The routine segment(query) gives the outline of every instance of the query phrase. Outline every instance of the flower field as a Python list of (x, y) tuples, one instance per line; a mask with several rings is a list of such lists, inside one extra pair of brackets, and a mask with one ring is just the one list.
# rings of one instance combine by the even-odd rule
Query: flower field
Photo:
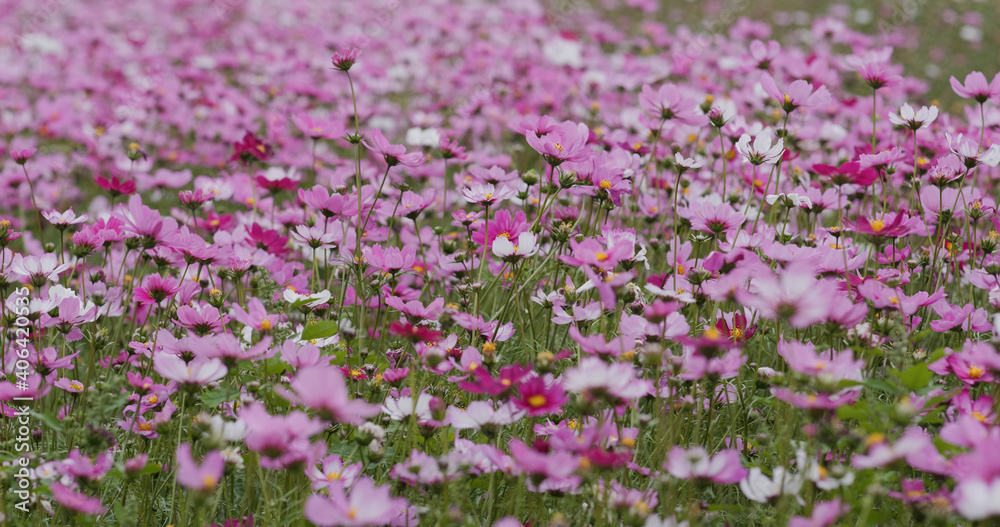
[[(136, 2), (4, 2), (12, 14), (0, 29), (0, 319), (0, 482), (0, 524), (17, 526), (220, 527), (486, 526), (990, 525), (1000, 517), (1000, 218), (1000, 73), (936, 64), (947, 84), (913, 73), (896, 51), (914, 49), (902, 24), (855, 29), (860, 13), (843, 6), (813, 15), (751, 19), (724, 1), (712, 24), (691, 27), (657, 22), (658, 2), (630, 0), (612, 10), (583, 1), (390, 0), (381, 3), (239, 0)], [(981, 15), (961, 15), (963, 40), (982, 39)]]

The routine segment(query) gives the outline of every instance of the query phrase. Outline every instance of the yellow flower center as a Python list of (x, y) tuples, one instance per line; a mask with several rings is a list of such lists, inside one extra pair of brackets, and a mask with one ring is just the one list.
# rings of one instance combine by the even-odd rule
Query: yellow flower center
[(138, 427), (139, 431), (147, 432), (152, 431), (153, 427), (151, 423), (140, 423)]
[(677, 267), (677, 274), (682, 275), (684, 275), (686, 270), (683, 264), (678, 264)]
[(332, 472), (326, 476), (328, 481), (338, 480), (342, 479), (340, 473), (336, 472)]
[(106, 131), (105, 127), (101, 125), (98, 125), (94, 127), (94, 131), (95, 135), (99, 137), (105, 135)]
[(973, 417), (983, 423), (985, 423), (986, 419), (985, 415), (984, 415), (979, 412), (973, 412), (972, 415)]
[(493, 196), (493, 194), (491, 193), (486, 193), (484, 196), (485, 200), (491, 200)]
[(74, 390), (83, 390), (84, 386), (80, 382), (76, 381), (74, 381), (70, 383), (69, 387)]
[(628, 448), (633, 448), (635, 445), (635, 439), (631, 438), (624, 438), (620, 440), (620, 444)]
[(265, 152), (265, 149), (264, 145), (257, 145), (256, 147), (259, 152), (263, 153)]
[(868, 436), (866, 440), (866, 445), (870, 447), (875, 444), (881, 443), (885, 441), (885, 437), (884, 434), (876, 432)]
[(217, 482), (216, 478), (210, 475), (206, 475), (203, 480), (203, 483), (206, 488), (213, 488), (216, 486)]
[(710, 103), (714, 102), (714, 96), (710, 94), (708, 94), (707, 96), (706, 94), (705, 101), (706, 103)]
[(564, 151), (563, 150), (563, 148), (561, 144), (557, 142), (555, 144), (554, 142), (554, 147), (560, 152)]
[(535, 408), (539, 408), (543, 406), (548, 402), (545, 396), (540, 394), (538, 395), (534, 395), (528, 398), (527, 402), (531, 407)]
[(133, 142), (129, 144), (128, 147), (130, 151), (135, 151), (139, 150), (140, 147), (138, 143), (134, 142)]
[(468, 365), (468, 370), (469, 372), (473, 372), (478, 366), (477, 364), (473, 362)]
[(222, 291), (216, 288), (212, 288), (214, 289), (210, 290), (210, 295), (221, 295)]
[(272, 329), (272, 323), (267, 319), (262, 319), (260, 323), (260, 329), (263, 331), (267, 331)]
[(602, 180), (599, 184), (600, 188), (607, 190), (611, 188), (612, 184), (610, 182), (606, 180)]
[(873, 231), (877, 233), (882, 231), (885, 227), (885, 223), (880, 220), (870, 221), (870, 225)]
[(608, 253), (602, 252), (598, 252), (594, 255), (598, 262), (602, 262), (606, 261), (609, 257)]
[(314, 126), (310, 128), (310, 131), (317, 133), (322, 133), (322, 128)]
[(899, 298), (894, 296), (892, 296), (887, 299), (891, 302), (891, 303), (895, 305), (899, 304)]
[(492, 353), (496, 351), (496, 345), (495, 343), (491, 341), (492, 342), (486, 342), (483, 346), (483, 352), (488, 353)]
[(731, 329), (730, 333), (733, 340), (738, 340), (742, 337), (743, 333), (738, 327), (735, 327)]
[(784, 94), (784, 100), (785, 104), (790, 104), (791, 102), (791, 100), (788, 94)]
[(822, 466), (819, 466), (818, 469), (820, 479), (826, 479), (828, 476), (828, 472), (826, 468)]
[(643, 513), (647, 512), (649, 508), (649, 507), (648, 503), (644, 501), (638, 501), (634, 506), (635, 509)]
[(709, 328), (705, 330), (703, 335), (707, 338), (712, 340), (716, 340), (720, 337), (720, 333), (713, 327), (709, 327)]
[(358, 513), (358, 509), (355, 507), (351, 507), (348, 511), (348, 518), (353, 520), (354, 519), (355, 519)]
[(642, 148), (642, 144), (638, 142), (633, 145), (633, 149), (637, 151), (641, 149)]
[(985, 369), (974, 365), (970, 365), (968, 373), (969, 378), (974, 379), (978, 379), (982, 377), (985, 372)]
[(580, 468), (585, 470), (590, 468), (591, 467), (591, 463), (589, 459), (585, 457), (584, 457), (580, 459), (579, 464)]
[(151, 405), (154, 405), (158, 403), (158, 396), (154, 394), (152, 394), (147, 397), (147, 403)]
[(922, 491), (916, 490), (905, 491), (906, 496), (913, 498), (923, 496), (924, 494)]
[(506, 379), (506, 378), (500, 381), (501, 384), (505, 386), (511, 386), (512, 382), (510, 379)]

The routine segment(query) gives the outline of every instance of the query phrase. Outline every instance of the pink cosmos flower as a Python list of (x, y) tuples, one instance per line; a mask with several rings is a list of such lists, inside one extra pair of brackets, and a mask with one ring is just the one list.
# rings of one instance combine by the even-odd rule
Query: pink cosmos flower
[(190, 443), (182, 443), (177, 448), (176, 452), (177, 472), (177, 482), (182, 486), (196, 491), (213, 492), (220, 482), (225, 470), (225, 461), (221, 453), (213, 450), (208, 453), (200, 465), (192, 458)]
[(53, 482), (49, 485), (49, 489), (55, 501), (67, 509), (85, 514), (94, 515), (104, 514), (106, 509), (101, 503), (100, 498), (88, 496), (59, 482)]
[(630, 248), (627, 244), (618, 244), (606, 247), (594, 238), (588, 238), (580, 242), (570, 239), (571, 250), (569, 255), (564, 255), (559, 258), (564, 262), (573, 266), (582, 266), (586, 265), (593, 266), (608, 270), (612, 269), (621, 261), (634, 256), (634, 248)]
[(358, 48), (354, 47), (342, 51), (335, 52), (331, 59), (334, 68), (344, 72), (347, 72), (358, 62), (361, 52)]
[(238, 322), (263, 332), (270, 331), (279, 320), (280, 315), (274, 314), (269, 314), (260, 299), (255, 297), (250, 299), (247, 311), (241, 306), (237, 304), (233, 304), (233, 318)]
[(691, 222), (692, 229), (699, 231), (712, 233), (715, 237), (725, 233), (727, 238), (732, 237), (747, 219), (743, 214), (735, 210), (728, 202), (712, 205), (707, 202), (703, 201), (695, 204), (688, 208), (685, 215)]
[(668, 454), (667, 460), (663, 468), (676, 478), (685, 479), (702, 479), (721, 484), (730, 484), (739, 482), (747, 476), (748, 472), (742, 465), (740, 454), (737, 450), (724, 450), (710, 457), (704, 447), (696, 446), (686, 449), (675, 445)]
[(673, 121), (694, 126), (704, 126), (707, 122), (707, 118), (698, 109), (698, 103), (692, 98), (685, 98), (676, 85), (667, 83), (654, 90), (650, 85), (643, 85), (639, 100), (640, 107), (652, 118), (657, 121)]
[(407, 246), (402, 248), (390, 247), (383, 248), (380, 244), (369, 247), (367, 246), (362, 248), (362, 253), (366, 263), (384, 273), (394, 274), (401, 271), (412, 269), (416, 261), (416, 248), (412, 246)]
[(526, 133), (526, 140), (531, 147), (544, 157), (547, 163), (554, 167), (566, 162), (583, 162), (591, 158), (592, 153), (587, 144), (589, 136), (589, 130), (586, 124), (567, 121), (556, 126), (548, 133), (539, 136), (533, 133)]
[(143, 282), (142, 286), (136, 289), (134, 295), (136, 300), (141, 304), (159, 304), (164, 300), (171, 298), (181, 290), (179, 282), (171, 276), (149, 275)]
[(765, 92), (778, 100), (785, 112), (789, 113), (800, 107), (813, 108), (829, 104), (831, 100), (830, 92), (825, 86), (821, 86), (814, 91), (812, 84), (804, 80), (795, 80), (783, 91), (778, 89), (774, 79), (766, 72), (762, 77), (760, 83)]
[(311, 442), (310, 438), (324, 430), (327, 426), (319, 419), (311, 418), (301, 411), (294, 410), (285, 415), (270, 415), (262, 403), (255, 403), (244, 407), (239, 411), (238, 416), (246, 425), (246, 436), (243, 441), (249, 449), (261, 453), (261, 465), (266, 468), (283, 469), (293, 465), (312, 465), (325, 454), (326, 444), (321, 441)]
[(982, 72), (974, 71), (966, 75), (964, 84), (959, 82), (953, 75), (949, 80), (952, 88), (959, 97), (973, 99), (981, 104), (990, 99), (1000, 97), (1000, 73), (995, 75), (992, 81), (988, 82), (986, 77)]
[(304, 515), (312, 523), (320, 527), (365, 527), (390, 524), (404, 513), (408, 505), (405, 499), (391, 497), (389, 486), (376, 486), (371, 478), (362, 477), (350, 487), (350, 492), (346, 492), (346, 486), (342, 484), (331, 484), (327, 487), (328, 495), (316, 494), (311, 495), (306, 499)]
[(861, 380), (864, 363), (863, 359), (854, 360), (853, 353), (850, 349), (836, 353), (832, 350), (817, 352), (812, 343), (803, 343), (796, 341), (783, 341), (778, 342), (777, 351), (792, 370), (810, 376), (830, 376), (836, 380), (846, 379)]
[(317, 491), (339, 483), (350, 488), (361, 475), (362, 467), (362, 463), (345, 464), (340, 456), (335, 454), (331, 454), (321, 460), (318, 464), (311, 466), (307, 472), (308, 477), (312, 482), (312, 488)]
[(422, 165), (426, 159), (424, 155), (418, 152), (410, 153), (406, 153), (406, 147), (403, 145), (396, 145), (392, 144), (388, 141), (380, 130), (376, 128), (371, 131), (367, 140), (361, 141), (368, 150), (382, 156), (389, 167), (395, 166), (400, 164), (412, 168)]
[(589, 398), (609, 397), (613, 400), (619, 400), (636, 399), (644, 396), (652, 391), (652, 386), (649, 381), (637, 378), (635, 369), (631, 364), (619, 362), (609, 364), (597, 357), (584, 357), (578, 366), (571, 368), (565, 372), (563, 379), (563, 385), (566, 390), (583, 395)]
[(201, 386), (219, 380), (226, 376), (228, 370), (221, 360), (213, 358), (213, 359), (196, 358), (187, 363), (180, 357), (166, 353), (157, 353), (154, 359), (154, 370), (165, 378), (184, 385)]
[(477, 204), (485, 207), (489, 207), (497, 203), (504, 201), (512, 197), (517, 193), (514, 189), (504, 185), (497, 187), (489, 183), (475, 183), (470, 187), (462, 190), (463, 197), (467, 202)]
[(333, 366), (314, 366), (298, 371), (291, 382), (291, 391), (281, 386), (275, 386), (275, 393), (293, 403), (317, 410), (323, 419), (333, 422), (356, 424), (379, 413), (379, 407), (350, 397), (347, 386), (339, 369)]
[(867, 84), (874, 89), (897, 86), (902, 83), (902, 77), (892, 72), (885, 64), (877, 62), (870, 62), (864, 64), (859, 68), (858, 73)]
[(323, 138), (328, 139), (336, 139), (342, 137), (347, 133), (345, 127), (340, 123), (334, 120), (318, 119), (307, 113), (301, 113), (293, 115), (291, 119), (294, 125), (304, 134), (308, 137), (315, 139)]
[(18, 253), (14, 255), (10, 265), (10, 269), (15, 276), (21, 279), (25, 279), (37, 286), (43, 285), (47, 282), (58, 282), (59, 275), (70, 268), (69, 264), (59, 264), (56, 254), (47, 253), (40, 257), (29, 255), (28, 257)]
[(836, 498), (828, 502), (818, 502), (813, 505), (813, 513), (809, 518), (797, 516), (792, 518), (789, 523), (789, 527), (827, 527), (833, 524), (841, 515), (846, 513), (850, 508), (841, 504), (840, 498)]

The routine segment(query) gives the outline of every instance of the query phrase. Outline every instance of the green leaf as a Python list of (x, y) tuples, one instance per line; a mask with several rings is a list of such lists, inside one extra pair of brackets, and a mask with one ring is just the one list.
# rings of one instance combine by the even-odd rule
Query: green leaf
[(869, 408), (867, 402), (862, 400), (857, 402), (854, 404), (841, 406), (837, 408), (837, 414), (839, 419), (844, 420), (851, 419), (864, 420), (869, 418)]
[(896, 374), (905, 386), (912, 391), (916, 391), (927, 386), (935, 374), (929, 370), (926, 363), (918, 363), (900, 372), (896, 372)]
[(268, 359), (265, 363), (266, 371), (266, 375), (276, 375), (282, 373), (288, 369), (288, 365), (284, 362), (277, 358)]
[(329, 320), (315, 322), (305, 327), (302, 332), (302, 340), (306, 340), (323, 339), (331, 337), (338, 333), (339, 325), (337, 321)]
[(149, 475), (161, 472), (163, 467), (160, 463), (148, 462), (139, 473), (141, 475)]
[(36, 412), (32, 410), (29, 410), (31, 416), (41, 421), (49, 428), (55, 431), (63, 431), (64, 429), (60, 422), (54, 417), (48, 414)]
[(228, 402), (236, 399), (239, 395), (240, 391), (230, 387), (225, 387), (205, 392), (202, 396), (202, 402), (210, 408), (214, 408), (225, 402)]

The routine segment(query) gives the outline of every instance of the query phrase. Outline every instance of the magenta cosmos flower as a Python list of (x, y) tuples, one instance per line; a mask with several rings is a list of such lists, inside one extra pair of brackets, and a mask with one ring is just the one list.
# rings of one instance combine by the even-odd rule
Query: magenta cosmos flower
[(390, 143), (379, 129), (376, 128), (371, 131), (367, 140), (361, 141), (368, 150), (381, 155), (389, 167), (395, 166), (401, 164), (405, 166), (413, 168), (422, 165), (425, 160), (424, 154), (418, 152), (406, 153), (406, 148), (402, 145), (395, 145)]
[(519, 397), (512, 400), (518, 408), (525, 410), (529, 416), (535, 416), (558, 412), (568, 400), (562, 387), (557, 383), (547, 386), (545, 380), (539, 377), (535, 377), (522, 383), (518, 387)]
[(565, 162), (581, 162), (589, 160), (593, 154), (587, 145), (589, 137), (589, 130), (586, 124), (567, 121), (556, 126), (548, 133), (539, 136), (530, 132), (526, 134), (526, 139), (529, 145), (540, 154), (551, 166), (557, 166)]
[(280, 386), (275, 386), (275, 392), (290, 402), (317, 410), (320, 416), (327, 421), (356, 424), (379, 413), (379, 407), (360, 400), (351, 399), (343, 376), (336, 366), (315, 366), (303, 369), (297, 373), (291, 383), (292, 391)]
[(405, 499), (392, 497), (388, 486), (376, 486), (373, 480), (367, 477), (362, 477), (351, 487), (349, 495), (343, 484), (332, 484), (327, 487), (329, 495), (313, 494), (306, 499), (304, 514), (307, 520), (320, 527), (357, 527), (376, 526), (388, 524), (405, 512), (408, 504)]
[(739, 452), (735, 450), (724, 450), (711, 457), (703, 447), (697, 446), (686, 449), (676, 446), (671, 449), (664, 467), (674, 477), (682, 479), (701, 479), (721, 484), (728, 484), (737, 483), (747, 476), (748, 472), (742, 465)]

